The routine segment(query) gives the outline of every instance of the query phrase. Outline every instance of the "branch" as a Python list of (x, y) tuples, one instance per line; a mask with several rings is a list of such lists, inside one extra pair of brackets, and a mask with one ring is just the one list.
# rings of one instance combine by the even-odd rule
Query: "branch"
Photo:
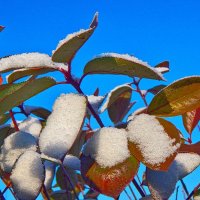
[(14, 127), (16, 131), (19, 131), (19, 129), (16, 121), (12, 110), (10, 110), (9, 113), (11, 117), (12, 121), (14, 125)]
[(134, 177), (134, 179), (132, 181), (134, 185), (142, 197), (145, 197), (145, 194), (136, 181)]
[(199, 183), (189, 195), (186, 200), (190, 200), (191, 197), (192, 199), (192, 197), (197, 191), (200, 186), (200, 185)]

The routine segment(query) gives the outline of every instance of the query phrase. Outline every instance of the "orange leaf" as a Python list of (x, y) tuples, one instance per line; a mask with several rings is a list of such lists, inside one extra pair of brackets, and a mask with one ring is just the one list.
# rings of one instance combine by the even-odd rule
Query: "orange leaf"
[(103, 168), (94, 161), (90, 156), (86, 156), (82, 155), (81, 158), (81, 173), (84, 179), (88, 185), (97, 191), (106, 195), (111, 196), (116, 199), (119, 195), (129, 183), (133, 178), (137, 172), (138, 171), (139, 163), (132, 155), (128, 159), (121, 163), (115, 166), (108, 168), (109, 167)]
[(188, 133), (191, 134), (193, 130), (197, 125), (200, 119), (200, 106), (199, 108), (190, 112), (186, 112), (186, 113), (182, 115), (183, 121), (184, 126)]
[(3, 81), (3, 79), (1, 75), (0, 76), (0, 85), (2, 85)]

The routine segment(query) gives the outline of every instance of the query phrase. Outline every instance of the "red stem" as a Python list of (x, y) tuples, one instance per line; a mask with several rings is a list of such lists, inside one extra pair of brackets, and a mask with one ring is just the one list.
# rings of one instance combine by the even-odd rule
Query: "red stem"
[(19, 129), (16, 121), (12, 110), (9, 111), (13, 124), (14, 124), (14, 127), (17, 132), (18, 130), (19, 132)]

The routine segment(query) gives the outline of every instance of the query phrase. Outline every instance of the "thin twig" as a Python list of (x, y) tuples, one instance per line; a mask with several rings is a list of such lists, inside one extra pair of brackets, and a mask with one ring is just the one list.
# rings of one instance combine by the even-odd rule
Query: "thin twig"
[(135, 195), (133, 190), (130, 185), (128, 185), (129, 189), (130, 189), (131, 193), (133, 196), (135, 200), (137, 200), (136, 195)]
[(64, 174), (64, 175), (67, 179), (70, 185), (71, 186), (75, 196), (77, 200), (79, 200), (79, 198), (77, 194), (71, 181), (69, 175), (68, 177), (67, 171), (66, 171), (64, 166), (62, 164), (60, 165)]
[(131, 198), (127, 191), (126, 190), (125, 188), (124, 191), (127, 196), (129, 200), (131, 200)]
[(16, 121), (12, 110), (9, 111), (14, 127), (16, 131), (19, 131), (19, 129)]
[(142, 197), (145, 197), (145, 193), (143, 191), (140, 187), (135, 179), (135, 177), (132, 181), (132, 182)]
[(142, 182), (141, 182), (139, 177), (138, 174), (136, 176), (139, 183), (142, 189), (145, 194), (146, 196), (147, 194), (142, 184)]
[(177, 186), (176, 191), (176, 196), (175, 200), (178, 200), (178, 198), (179, 186)]
[(3, 195), (3, 194), (0, 190), (0, 200), (6, 200)]
[(42, 190), (43, 188), (43, 192), (47, 200), (50, 200), (50, 198), (46, 189), (45, 185), (43, 183)]
[(189, 195), (186, 200), (189, 200), (191, 197), (192, 199), (192, 197), (197, 191), (200, 186), (200, 185), (199, 183)]
[(180, 181), (186, 194), (187, 194), (188, 197), (189, 195), (189, 193), (187, 188), (183, 180), (181, 179)]

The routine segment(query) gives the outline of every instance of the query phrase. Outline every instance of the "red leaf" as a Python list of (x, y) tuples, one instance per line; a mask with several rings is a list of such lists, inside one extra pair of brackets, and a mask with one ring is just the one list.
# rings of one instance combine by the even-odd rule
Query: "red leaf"
[(183, 123), (185, 128), (189, 134), (192, 134), (192, 132), (197, 125), (200, 120), (200, 108), (197, 109), (190, 112), (186, 112), (182, 117), (183, 119)]
[(0, 85), (2, 85), (3, 81), (3, 79), (1, 75), (0, 76)]
[(179, 150), (179, 153), (195, 153), (200, 155), (200, 142), (193, 144), (188, 144), (190, 145), (186, 144), (182, 144)]

